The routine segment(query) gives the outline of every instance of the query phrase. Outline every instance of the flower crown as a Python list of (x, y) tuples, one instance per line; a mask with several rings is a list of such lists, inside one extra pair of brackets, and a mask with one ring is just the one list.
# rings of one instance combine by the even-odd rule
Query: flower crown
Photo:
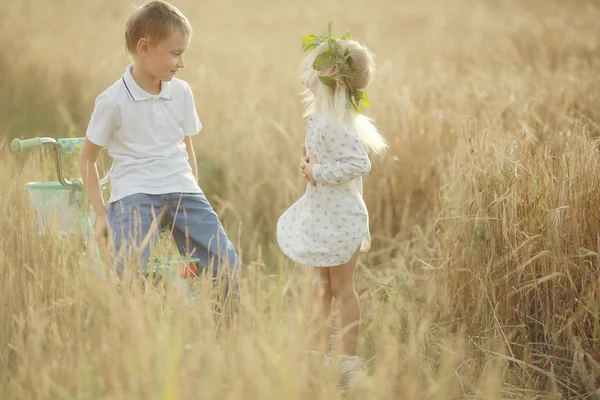
[(335, 90), (338, 84), (342, 84), (345, 87), (352, 106), (358, 113), (362, 112), (361, 103), (365, 108), (369, 108), (371, 104), (367, 98), (367, 93), (364, 91), (356, 90), (349, 84), (349, 80), (353, 79), (357, 71), (354, 61), (348, 49), (343, 50), (339, 40), (346, 40), (350, 39), (350, 33), (348, 30), (338, 39), (332, 37), (332, 28), (333, 22), (328, 22), (328, 35), (319, 35), (311, 34), (302, 38), (302, 50), (308, 52), (314, 49), (323, 43), (328, 43), (328, 49), (320, 53), (316, 58), (313, 64), (313, 68), (318, 71), (323, 71), (335, 66), (338, 72), (335, 77), (327, 76), (319, 76), (319, 80), (325, 85)]

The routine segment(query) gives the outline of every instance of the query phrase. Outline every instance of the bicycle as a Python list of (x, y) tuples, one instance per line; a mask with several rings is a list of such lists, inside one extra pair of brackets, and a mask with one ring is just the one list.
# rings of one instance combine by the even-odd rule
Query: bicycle
[[(88, 262), (97, 265), (102, 269), (98, 245), (95, 241), (93, 228), (95, 218), (95, 214), (91, 206), (86, 200), (85, 189), (81, 178), (67, 179), (64, 172), (62, 154), (78, 154), (84, 143), (85, 138), (65, 138), (35, 137), (37, 138), (23, 140), (16, 138), (11, 142), (11, 151), (16, 154), (20, 154), (26, 151), (41, 149), (45, 146), (50, 146), (54, 151), (55, 167), (58, 181), (27, 182), (25, 186), (29, 193), (30, 198), (35, 208), (38, 235), (47, 235), (55, 233), (50, 229), (58, 223), (59, 233), (62, 237), (80, 237), (82, 242), (84, 255), (88, 256)], [(165, 279), (181, 290), (186, 297), (191, 295), (190, 279), (198, 276), (196, 264), (199, 260), (178, 255), (165, 255), (152, 257), (144, 268), (143, 274), (145, 278), (156, 279)], [(100, 186), (103, 191), (109, 181), (113, 166), (100, 180)], [(166, 234), (164, 230), (159, 237), (159, 242), (166, 239)], [(104, 271), (96, 271), (104, 276)], [(88, 247), (91, 242), (93, 247)]]

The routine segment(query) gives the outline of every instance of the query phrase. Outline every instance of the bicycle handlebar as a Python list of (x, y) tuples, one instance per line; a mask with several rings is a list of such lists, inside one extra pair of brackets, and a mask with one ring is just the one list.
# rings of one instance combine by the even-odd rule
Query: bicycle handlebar
[[(60, 183), (67, 188), (71, 188), (76, 185), (65, 178), (62, 163), (61, 153), (78, 153), (81, 149), (86, 138), (64, 138), (56, 139), (44, 137), (37, 137), (32, 139), (21, 140), (17, 138), (13, 139), (10, 148), (13, 153), (19, 154), (26, 150), (38, 149), (47, 144), (52, 146), (55, 154), (56, 168), (58, 178)], [(100, 185), (101, 187), (105, 186), (108, 182), (110, 174), (112, 171), (113, 167), (111, 164), (111, 167), (105, 176), (100, 181)]]
[(43, 143), (41, 138), (38, 137), (33, 139), (22, 140), (15, 138), (11, 143), (10, 147), (12, 152), (18, 154), (22, 153), (24, 150), (37, 149), (42, 147)]
[(26, 150), (38, 149), (47, 143), (53, 143), (57, 142), (60, 146), (63, 153), (78, 153), (81, 149), (85, 140), (84, 138), (63, 138), (57, 139), (36, 137), (32, 139), (22, 140), (15, 138), (11, 143), (11, 151), (17, 154), (19, 154)]

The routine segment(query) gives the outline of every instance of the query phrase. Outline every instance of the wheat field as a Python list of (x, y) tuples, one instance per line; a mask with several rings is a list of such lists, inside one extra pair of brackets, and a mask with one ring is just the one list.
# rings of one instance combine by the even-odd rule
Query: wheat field
[[(161, 303), (154, 291), (135, 285), (125, 289), (82, 273), (87, 269), (77, 240), (38, 236), (33, 208), (24, 183), (55, 178), (50, 151), (15, 156), (8, 150), (11, 138), (83, 136), (96, 96), (121, 76), (128, 62), (122, 41), (124, 22), (134, 3), (129, 0), (0, 0), (0, 224), (5, 227), (0, 249), (0, 399), (330, 399), (342, 397), (334, 368), (311, 368), (306, 352), (309, 323), (310, 271), (287, 260), (276, 246), (276, 218), (305, 190), (296, 168), (305, 128), (296, 69), (301, 58), (300, 37), (324, 31), (331, 19), (337, 35), (348, 29), (374, 51), (379, 72), (368, 94), (374, 105), (368, 112), (392, 146), (384, 158), (373, 158), (373, 169), (365, 179), (365, 200), (370, 211), (373, 249), (359, 259), (356, 281), (362, 305), (360, 355), (367, 360), (367, 372), (356, 377), (345, 397), (365, 399), (600, 399), (600, 149), (600, 29), (600, 3), (593, 0), (439, 0), (305, 1), (223, 0), (216, 2), (173, 1), (189, 18), (195, 30), (181, 77), (191, 83), (204, 129), (195, 140), (201, 184), (244, 261), (241, 305), (231, 325), (218, 328), (208, 283), (196, 284), (200, 302), (189, 308), (174, 294)], [(73, 157), (66, 167), (72, 178), (76, 171)], [(339, 346), (339, 330), (333, 331), (336, 352)]]

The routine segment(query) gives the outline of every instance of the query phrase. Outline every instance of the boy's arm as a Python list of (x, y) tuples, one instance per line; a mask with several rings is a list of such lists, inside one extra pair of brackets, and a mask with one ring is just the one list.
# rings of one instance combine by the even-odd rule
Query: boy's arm
[(79, 155), (79, 167), (82, 178), (88, 198), (96, 214), (97, 218), (105, 218), (107, 214), (107, 209), (103, 199), (100, 184), (100, 180), (96, 162), (102, 147), (93, 143), (86, 137), (82, 148)]
[(102, 196), (96, 162), (100, 152), (104, 146), (108, 143), (109, 138), (119, 126), (119, 118), (114, 106), (107, 95), (101, 95), (97, 97), (94, 110), (91, 116), (87, 130), (85, 140), (79, 155), (79, 168), (88, 198), (98, 218), (106, 218), (107, 213), (107, 209)]
[(198, 180), (198, 173), (197, 162), (192, 142), (192, 136), (196, 135), (202, 130), (202, 124), (199, 118), (196, 110), (194, 97), (189, 84), (185, 83), (185, 92), (184, 118), (182, 123), (182, 127), (184, 135), (184, 141), (188, 155), (188, 162), (190, 165), (196, 181)]
[(186, 150), (188, 154), (188, 162), (191, 166), (192, 172), (197, 182), (198, 179), (197, 162), (193, 146), (192, 140), (192, 136), (185, 136), (184, 138), (184, 142), (186, 146)]

